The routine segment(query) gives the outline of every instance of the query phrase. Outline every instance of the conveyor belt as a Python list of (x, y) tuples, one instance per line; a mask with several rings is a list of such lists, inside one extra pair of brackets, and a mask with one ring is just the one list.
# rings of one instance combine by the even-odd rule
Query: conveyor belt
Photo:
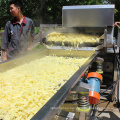
[(63, 103), (65, 99), (68, 95), (70, 92), (71, 88), (75, 87), (74, 86), (78, 81), (81, 77), (82, 73), (84, 73), (89, 67), (93, 61), (94, 59), (98, 54), (98, 52), (95, 52), (83, 66), (77, 71), (76, 72), (64, 85), (51, 99), (42, 107), (40, 111), (36, 112), (38, 113), (30, 120), (37, 120), (41, 119), (42, 120), (46, 120), (50, 119), (56, 114), (57, 110), (58, 107)]
[(92, 47), (96, 48), (99, 45), (103, 44), (103, 42), (100, 36), (102, 35), (96, 33), (95, 35), (95, 32), (92, 36), (92, 34), (80, 33), (69, 33), (65, 32), (67, 33), (61, 32), (50, 32), (52, 33), (47, 34), (49, 33), (43, 33), (43, 36), (46, 38), (42, 39), (42, 42), (41, 43), (46, 47), (49, 49), (55, 47), (61, 46), (64, 50), (66, 46), (67, 47), (71, 49), (71, 48), (75, 48), (78, 49), (82, 47)]
[[(40, 116), (38, 115), (35, 115), (32, 119), (37, 118), (35, 117), (42, 118), (47, 117), (47, 118), (51, 117), (55, 114), (56, 110), (52, 109), (53, 107), (57, 107), (62, 104), (62, 103), (69, 93), (70, 89), (75, 85), (81, 76), (81, 75), (89, 66), (97, 55), (98, 53), (99, 52), (89, 51), (81, 51), (71, 50), (73, 51), (68, 50), (64, 51), (66, 50), (56, 50), (58, 49), (54, 50), (50, 49), (48, 50), (49, 49), (41, 51), (40, 51), (33, 54), (28, 55), (23, 57), (17, 58), (13, 60), (8, 61), (0, 64), (0, 72), (4, 72), (15, 67), (17, 67), (23, 64), (28, 63), (31, 61), (32, 61), (39, 58), (39, 59), (46, 56), (50, 55), (54, 55), (68, 57), (87, 57), (91, 56), (89, 60), (72, 76), (64, 86), (63, 84), (63, 86), (51, 99), (40, 111), (46, 111), (48, 112), (42, 113), (40, 112)], [(52, 116), (50, 116), (48, 115), (52, 114)], [(37, 113), (39, 114), (39, 112)], [(45, 109), (46, 107), (46, 110)]]

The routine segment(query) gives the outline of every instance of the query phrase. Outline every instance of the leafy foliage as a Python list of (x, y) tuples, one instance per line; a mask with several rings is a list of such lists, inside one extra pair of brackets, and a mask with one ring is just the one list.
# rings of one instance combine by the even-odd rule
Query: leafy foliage
[(39, 27), (35, 27), (35, 35), (36, 35), (40, 32), (40, 28)]
[[(118, 21), (120, 17), (120, 0), (22, 0), (24, 4), (23, 14), (28, 17), (30, 17), (34, 22), (36, 24), (34, 25), (39, 27), (40, 23), (46, 23), (53, 24), (58, 23), (56, 24), (61, 24), (62, 20), (62, 8), (63, 6), (72, 5), (91, 5), (107, 3), (111, 4), (115, 4), (115, 21)], [(12, 18), (9, 11), (9, 0), (0, 0), (0, 29), (5, 26), (5, 24), (8, 20), (12, 19)]]

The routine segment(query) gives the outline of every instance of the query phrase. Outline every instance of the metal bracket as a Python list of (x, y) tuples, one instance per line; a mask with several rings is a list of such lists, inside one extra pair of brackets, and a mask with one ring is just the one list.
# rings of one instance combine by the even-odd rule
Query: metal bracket
[(89, 92), (91, 88), (91, 85), (88, 84), (83, 82), (78, 82), (74, 88), (74, 91), (81, 92)]
[(59, 110), (56, 115), (55, 118), (57, 118), (57, 120), (74, 120), (75, 117), (75, 113), (65, 111), (61, 110)]

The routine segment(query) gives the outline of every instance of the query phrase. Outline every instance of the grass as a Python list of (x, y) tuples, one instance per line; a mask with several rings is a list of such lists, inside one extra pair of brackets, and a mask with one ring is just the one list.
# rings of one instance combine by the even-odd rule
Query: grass
[(39, 44), (37, 46), (32, 49), (32, 51), (41, 50), (45, 49), (45, 47), (43, 45)]
[(0, 32), (4, 32), (4, 30), (0, 30)]
[(37, 35), (40, 31), (40, 27), (35, 27), (35, 35)]

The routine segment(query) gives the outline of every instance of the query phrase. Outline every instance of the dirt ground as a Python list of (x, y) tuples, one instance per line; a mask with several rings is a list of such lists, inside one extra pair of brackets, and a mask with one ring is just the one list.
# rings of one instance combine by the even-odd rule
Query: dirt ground
[[(100, 120), (120, 120), (120, 113), (118, 108), (117, 107), (116, 103), (112, 102), (108, 103), (110, 104), (107, 103), (110, 101), (105, 100), (101, 100), (99, 105), (98, 108), (98, 114), (107, 106), (107, 107), (104, 112), (101, 112), (103, 113), (99, 116)], [(108, 104), (108, 106), (106, 105)]]

